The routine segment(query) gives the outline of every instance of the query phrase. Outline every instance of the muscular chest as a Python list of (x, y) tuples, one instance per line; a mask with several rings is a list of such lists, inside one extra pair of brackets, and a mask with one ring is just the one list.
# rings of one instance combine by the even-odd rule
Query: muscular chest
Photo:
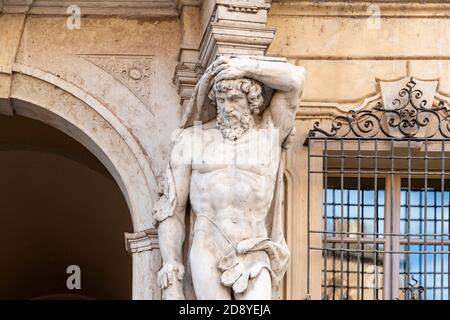
[(224, 138), (219, 130), (208, 130), (201, 135), (201, 140), (195, 147), (193, 155), (192, 168), (200, 173), (204, 173), (227, 168), (233, 168), (262, 175), (272, 175), (276, 173), (279, 163), (281, 150), (279, 146), (278, 137), (272, 130), (252, 130), (237, 140), (233, 141)]

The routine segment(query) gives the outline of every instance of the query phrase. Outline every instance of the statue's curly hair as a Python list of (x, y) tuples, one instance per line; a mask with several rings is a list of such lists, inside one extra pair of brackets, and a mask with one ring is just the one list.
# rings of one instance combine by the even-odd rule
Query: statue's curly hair
[(259, 114), (262, 110), (261, 109), (264, 100), (263, 95), (263, 85), (259, 82), (255, 80), (251, 79), (240, 79), (239, 81), (233, 80), (224, 80), (217, 82), (215, 82), (208, 95), (208, 97), (211, 101), (213, 105), (216, 105), (216, 92), (225, 92), (231, 90), (235, 88), (240, 90), (247, 95), (247, 101), (249, 102), (251, 111), (255, 114)]

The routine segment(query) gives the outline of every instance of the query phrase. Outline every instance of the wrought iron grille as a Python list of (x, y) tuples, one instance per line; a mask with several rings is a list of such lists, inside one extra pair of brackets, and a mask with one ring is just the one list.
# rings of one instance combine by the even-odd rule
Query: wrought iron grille
[(308, 152), (308, 292), (312, 298), (333, 299), (449, 299), (450, 278), (449, 273), (450, 238), (449, 233), (450, 193), (450, 112), (443, 101), (430, 106), (422, 97), (422, 92), (416, 88), (412, 78), (401, 91), (390, 107), (385, 109), (379, 101), (371, 110), (351, 111), (345, 116), (336, 117), (328, 130), (321, 128), (317, 122), (307, 138)]

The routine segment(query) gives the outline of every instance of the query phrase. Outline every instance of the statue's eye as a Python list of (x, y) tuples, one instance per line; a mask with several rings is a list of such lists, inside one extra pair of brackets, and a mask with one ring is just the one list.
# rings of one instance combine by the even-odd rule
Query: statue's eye
[(217, 102), (220, 103), (224, 103), (224, 99), (222, 98), (217, 98)]

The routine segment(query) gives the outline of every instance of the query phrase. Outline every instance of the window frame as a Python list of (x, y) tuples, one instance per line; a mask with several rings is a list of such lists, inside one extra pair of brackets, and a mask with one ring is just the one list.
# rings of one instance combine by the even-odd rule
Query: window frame
[[(401, 172), (387, 174), (369, 175), (360, 173), (360, 158), (358, 158), (358, 178), (384, 179), (385, 183), (384, 224), (384, 230), (385, 236), (378, 242), (384, 244), (383, 281), (383, 300), (399, 299), (401, 286), (400, 281), (400, 253), (388, 253), (392, 252), (401, 252), (401, 246), (412, 243), (411, 238), (402, 236), (400, 228), (401, 220), (401, 203), (402, 179), (411, 179), (416, 177), (411, 171), (411, 165), (400, 167)], [(360, 139), (357, 144), (344, 149), (343, 145), (345, 138), (338, 139), (330, 145), (326, 138), (322, 138), (325, 143), (325, 148), (320, 147), (320, 143), (313, 144), (309, 143), (308, 150), (308, 166), (309, 170), (308, 179), (308, 212), (318, 212), (322, 214), (312, 215), (308, 214), (309, 230), (322, 230), (317, 228), (319, 224), (318, 219), (324, 219), (324, 200), (322, 195), (320, 201), (318, 195), (322, 194), (328, 178), (333, 176), (327, 174), (323, 182), (319, 177), (311, 178), (310, 172), (319, 171), (323, 168), (327, 168), (327, 155), (311, 162), (311, 153), (323, 153), (328, 154), (328, 151), (338, 151), (345, 152), (357, 150), (358, 154), (362, 151)], [(310, 273), (308, 281), (308, 291), (311, 299), (320, 299), (322, 295), (322, 268), (317, 268), (318, 252), (322, 258), (322, 251), (316, 250), (319, 240), (309, 234), (308, 239), (308, 256), (309, 260), (308, 267)], [(375, 146), (375, 152), (391, 150), (392, 154), (398, 149), (408, 144), (408, 157), (413, 147), (420, 149), (429, 142), (413, 141), (399, 141), (394, 145), (393, 139), (386, 139), (380, 144), (379, 139), (374, 138), (372, 142)], [(344, 243), (362, 243), (358, 234), (358, 239), (345, 239)], [(438, 153), (440, 148), (432, 145), (424, 153), (430, 153), (430, 149)], [(441, 139), (431, 143), (439, 145), (450, 141)], [(341, 175), (336, 176), (346, 178), (353, 175), (346, 175), (341, 166)], [(420, 239), (417, 244), (426, 246), (429, 242)], [(430, 174), (423, 180), (434, 179), (435, 174)], [(450, 146), (443, 149), (444, 154), (450, 150)], [(325, 238), (321, 243), (327, 243), (330, 239)], [(321, 209), (317, 210), (317, 203), (321, 203)], [(334, 241), (341, 241), (341, 237), (335, 237)], [(450, 239), (443, 243), (450, 246)], [(371, 150), (366, 144), (365, 149)], [(316, 270), (320, 269), (320, 276)], [(310, 198), (313, 193), (315, 198)], [(444, 180), (450, 181), (450, 177)], [(310, 228), (314, 224), (316, 228)], [(392, 162), (396, 160), (393, 156)], [(377, 171), (377, 164), (374, 169)], [(360, 227), (358, 224), (358, 233)], [(313, 253), (310, 251), (318, 251)]]

